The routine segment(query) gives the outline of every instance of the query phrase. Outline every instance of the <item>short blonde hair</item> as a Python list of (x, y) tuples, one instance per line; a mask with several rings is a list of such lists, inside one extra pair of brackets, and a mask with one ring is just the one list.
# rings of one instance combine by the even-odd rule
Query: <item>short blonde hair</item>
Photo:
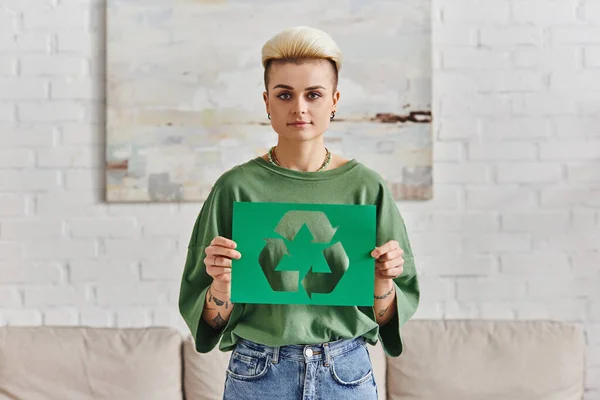
[(262, 64), (265, 69), (264, 75), (265, 85), (267, 85), (268, 71), (270, 66), (273, 61), (298, 62), (309, 60), (317, 60), (321, 59), (330, 61), (334, 69), (335, 75), (334, 87), (337, 86), (338, 74), (341, 68), (342, 60), (342, 53), (338, 46), (329, 34), (321, 30), (306, 26), (299, 26), (287, 29), (275, 35), (265, 43), (262, 49)]

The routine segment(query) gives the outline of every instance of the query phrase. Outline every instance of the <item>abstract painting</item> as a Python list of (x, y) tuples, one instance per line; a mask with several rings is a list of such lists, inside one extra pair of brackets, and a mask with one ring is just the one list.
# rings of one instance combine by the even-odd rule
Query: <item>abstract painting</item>
[(159, 202), (204, 201), (217, 177), (234, 166), (265, 153), (276, 141), (276, 135), (268, 122), (262, 97), (264, 89), (261, 49), (265, 41), (282, 30), (293, 26), (306, 25), (325, 30), (338, 43), (344, 55), (339, 84), (341, 96), (336, 116), (325, 136), (326, 145), (333, 152), (348, 158), (354, 158), (381, 174), (388, 184), (396, 200), (424, 200), (432, 197), (431, 48), (430, 0), (238, 0), (107, 0), (107, 108), (106, 197), (109, 202)]

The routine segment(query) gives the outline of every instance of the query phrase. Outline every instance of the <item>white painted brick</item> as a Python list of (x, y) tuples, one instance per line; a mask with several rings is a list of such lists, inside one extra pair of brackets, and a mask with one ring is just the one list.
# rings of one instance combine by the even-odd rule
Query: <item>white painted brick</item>
[(498, 186), (479, 187), (475, 187), (467, 189), (466, 198), (467, 209), (498, 209), (502, 210), (511, 209), (528, 209), (536, 207), (536, 198), (535, 191), (530, 188), (507, 185), (496, 185)]
[(600, 92), (600, 70), (595, 71), (590, 70), (586, 71), (578, 71), (576, 74), (571, 71), (565, 72), (553, 72), (550, 79), (550, 89), (561, 92), (573, 92), (577, 93), (583, 91)]
[(24, 215), (26, 206), (26, 201), (24, 196), (19, 194), (4, 193), (0, 193), (0, 217), (13, 216), (19, 216)]
[(142, 239), (127, 240), (125, 239), (104, 239), (105, 255), (110, 259), (118, 259), (122, 261), (131, 260), (159, 260), (174, 254), (175, 249), (175, 245), (174, 241), (164, 238), (144, 238)]
[(55, 262), (41, 263), (29, 263), (17, 262), (4, 265), (0, 262), (0, 284), (43, 284), (58, 283), (62, 281), (62, 272), (63, 264)]
[(65, 100), (70, 100), (75, 99), (80, 100), (97, 99), (101, 97), (103, 89), (100, 82), (95, 82), (88, 78), (81, 78), (79, 79), (57, 80), (52, 80), (50, 92), (52, 99)]
[(516, 319), (515, 307), (510, 304), (510, 302), (494, 301), (496, 302), (482, 302), (484, 303), (478, 301), (477, 304), (479, 304), (482, 310), (482, 318), (486, 319), (505, 320), (512, 320)]
[(474, 0), (463, 0), (459, 2), (453, 2), (446, 4), (442, 7), (442, 16), (443, 22), (447, 24), (469, 22), (480, 24), (491, 23), (500, 23), (509, 21), (510, 13), (509, 2), (500, 0), (492, 2), (482, 2)]
[(434, 145), (434, 163), (445, 162), (455, 162), (460, 161), (464, 159), (464, 146), (462, 143), (458, 143), (436, 142)]
[[(177, 205), (172, 203), (171, 204), (165, 203), (162, 204), (154, 203), (134, 204), (130, 203), (112, 203), (107, 205), (108, 210), (108, 214), (120, 217), (130, 217), (132, 214), (139, 218), (140, 223), (148, 219), (155, 218), (163, 218), (170, 219), (175, 217), (177, 213)], [(195, 205), (195, 211), (190, 215), (194, 222), (200, 211), (201, 206)]]
[(459, 213), (437, 212), (432, 214), (431, 221), (431, 231), (438, 232), (450, 232), (454, 231), (459, 232), (471, 231), (480, 232), (486, 232), (497, 231), (499, 226), (495, 213), (469, 212)]
[(572, 139), (576, 137), (600, 137), (600, 117), (582, 116), (578, 116), (576, 117), (555, 117), (553, 123), (556, 136)]
[(98, 282), (102, 283), (121, 282), (127, 282), (134, 284), (140, 280), (139, 265), (134, 262), (122, 262), (102, 259), (100, 260), (76, 260), (71, 262), (69, 266), (69, 275), (71, 283), (91, 282), (89, 283)]
[(444, 303), (444, 319), (477, 319), (481, 318), (481, 307), (477, 304), (473, 302), (459, 302), (450, 300), (445, 302)]
[(592, 302), (590, 310), (590, 316), (592, 320), (592, 321), (599, 322), (600, 322), (600, 302)]
[(52, 101), (54, 102), (34, 103), (22, 103), (18, 104), (18, 117), (21, 122), (74, 122), (82, 120), (83, 116), (83, 109), (81, 105), (73, 101)]
[(0, 122), (9, 121), (13, 121), (15, 120), (16, 110), (15, 106), (13, 104), (5, 103), (0, 103)]
[(523, 48), (517, 48), (512, 51), (512, 61), (514, 66), (518, 68), (532, 68), (551, 71), (573, 70), (581, 67), (581, 55), (579, 49), (571, 46), (563, 46), (565, 47), (542, 48), (529, 47)]
[(486, 276), (493, 272), (494, 268), (494, 262), (492, 257), (484, 255), (462, 255), (456, 256), (439, 255), (435, 256), (419, 255), (418, 260), (418, 269), (420, 274), (424, 274), (430, 276)]
[(455, 117), (459, 116), (463, 119), (466, 114), (471, 117), (478, 116), (502, 116), (509, 115), (511, 111), (511, 103), (509, 95), (497, 94), (479, 94), (466, 97), (465, 96), (447, 95), (442, 100), (442, 116)]
[(520, 141), (505, 141), (501, 142), (485, 142), (475, 143), (473, 142), (468, 144), (468, 159), (472, 160), (481, 161), (510, 160), (533, 160), (536, 156), (536, 148), (534, 144)]
[(592, 210), (573, 210), (571, 213), (571, 224), (570, 228), (575, 231), (592, 231), (598, 228), (597, 221), (596, 213)]
[(579, 253), (571, 256), (572, 272), (574, 276), (579, 277), (584, 277), (600, 275), (600, 253), (597, 251), (593, 252)]
[(557, 115), (570, 115), (576, 113), (576, 106), (575, 97), (552, 92), (545, 93), (540, 92), (529, 94), (514, 94), (513, 97), (512, 111), (515, 115), (522, 116)]
[(93, 146), (87, 147), (66, 147), (41, 149), (36, 152), (37, 167), (64, 167), (87, 168), (96, 168), (102, 166), (104, 163), (101, 159), (103, 153), (101, 148)]
[(434, 27), (436, 40), (437, 38), (436, 44), (443, 47), (450, 46), (475, 46), (477, 43), (477, 32), (476, 28), (472, 26), (450, 25), (440, 24)]
[(128, 285), (120, 283), (111, 283), (105, 284), (98, 284), (96, 289), (97, 301), (99, 305), (112, 307), (121, 306), (149, 306), (165, 304), (166, 300), (166, 292), (165, 287), (162, 283), (146, 282)]
[(0, 11), (0, 36), (8, 35), (13, 34), (16, 30), (17, 14), (11, 10), (4, 7)]
[(520, 299), (525, 297), (525, 283), (520, 279), (513, 277), (492, 276), (483, 278), (463, 278), (457, 279), (457, 297), (458, 301), (492, 301), (513, 300)]
[(130, 308), (126, 309), (120, 309), (116, 311), (116, 325), (120, 328), (131, 328), (138, 327), (136, 328), (146, 327), (150, 326), (152, 322), (151, 312), (149, 310), (141, 308)]
[(57, 172), (53, 171), (29, 170), (0, 170), (0, 190), (13, 190), (36, 191), (43, 191), (55, 189), (58, 187), (58, 177)]
[(29, 167), (33, 165), (33, 153), (29, 150), (25, 149), (5, 148), (0, 148), (0, 168), (24, 168)]
[(589, 95), (586, 95), (586, 91), (578, 96), (577, 105), (577, 110), (579, 114), (585, 117), (589, 116), (600, 117), (600, 97), (597, 92), (593, 92)]
[(518, 319), (525, 320), (558, 320), (572, 322), (579, 322), (585, 320), (586, 300), (574, 299), (548, 300), (544, 299), (543, 301), (535, 302), (524, 302), (520, 303), (517, 312)]
[(589, 47), (585, 48), (585, 54), (584, 63), (586, 67), (596, 68), (600, 67), (600, 47)]
[(21, 72), (25, 75), (46, 76), (58, 75), (63, 76), (67, 75), (74, 76), (80, 76), (84, 71), (85, 61), (82, 57), (67, 55), (24, 55), (20, 57)]
[(193, 228), (197, 215), (192, 217), (187, 215), (179, 216), (181, 215), (166, 215), (163, 217), (168, 218), (169, 223), (165, 224), (163, 219), (156, 218), (156, 213), (155, 216), (140, 217), (138, 220), (144, 236), (176, 236), (182, 234), (182, 232), (191, 232)]
[(415, 233), (411, 235), (411, 245), (414, 253), (422, 255), (453, 254), (461, 254), (461, 239), (460, 235), (451, 233)]
[(83, 191), (81, 192), (61, 192), (45, 194), (37, 194), (35, 200), (35, 210), (37, 215), (54, 217), (63, 216), (67, 216), (71, 217), (78, 216), (105, 216), (107, 212), (105, 204), (99, 204), (99, 195), (90, 191)]
[(588, 160), (600, 160), (600, 140), (591, 141), (593, 140), (562, 140), (558, 141), (551, 141), (540, 143), (540, 160), (575, 160), (579, 161)]
[[(583, 4), (584, 19), (588, 21), (596, 22), (600, 22), (600, 4), (595, 0), (585, 0)], [(599, 381), (600, 383), (600, 378)]]
[(21, 78), (17, 79), (13, 78), (0, 78), (0, 100), (42, 100), (48, 98), (47, 91), (47, 83), (44, 79), (32, 78)]
[(587, 296), (594, 296), (597, 292), (600, 282), (600, 277), (585, 278), (554, 276), (548, 274), (543, 279), (537, 278), (531, 278), (527, 280), (528, 291), (531, 296), (543, 299), (555, 298), (559, 297), (564, 301), (567, 299), (581, 298)]
[(538, 45), (542, 44), (543, 38), (543, 29), (535, 26), (488, 26), (480, 28), (480, 43), (485, 46), (520, 45)]
[[(0, 35), (0, 52), (7, 52), (24, 54), (29, 53), (42, 53), (49, 50), (50, 40), (50, 34), (42, 33), (21, 33), (17, 35)], [(2, 23), (0, 20), (0, 26)]]
[(454, 299), (456, 296), (456, 284), (454, 278), (449, 278), (431, 277), (423, 276), (419, 282), (422, 293), (427, 293), (430, 301), (444, 301), (448, 299)]
[(478, 135), (479, 129), (479, 122), (475, 119), (469, 119), (459, 118), (455, 119), (451, 118), (441, 118), (440, 128), (439, 129), (438, 138), (442, 140), (463, 139), (470, 138)]
[(89, 17), (89, 12), (83, 7), (69, 6), (61, 5), (57, 7), (36, 9), (28, 10), (24, 15), (23, 24), (25, 31), (44, 31), (67, 30), (74, 30), (72, 31), (84, 30), (85, 26), (85, 22)]
[(479, 234), (471, 234), (464, 236), (466, 253), (486, 253), (490, 252), (494, 253), (499, 252), (506, 252), (517, 253), (530, 251), (531, 247), (531, 237), (527, 234), (505, 233), (483, 233)]
[(0, 261), (6, 261), (15, 263), (20, 260), (23, 254), (23, 247), (21, 243), (15, 242), (8, 242), (0, 241)]
[(34, 307), (49, 306), (74, 306), (85, 303), (87, 301), (86, 290), (82, 287), (77, 288), (69, 286), (53, 286), (51, 287), (25, 287), (24, 294), (25, 305)]
[(79, 315), (81, 325), (87, 326), (98, 327), (114, 327), (114, 318), (113, 313), (109, 310), (101, 307), (97, 307), (89, 305), (80, 308)]
[(166, 281), (170, 280), (173, 281), (180, 280), (182, 275), (184, 264), (185, 266), (185, 255), (183, 252), (174, 259), (166, 261), (162, 261), (146, 260), (141, 262), (141, 279), (145, 281), (162, 280)]
[(56, 240), (47, 240), (35, 242), (25, 242), (25, 257), (29, 259), (38, 260), (75, 259), (80, 258), (88, 258), (95, 257), (97, 252), (96, 247), (96, 242), (92, 240), (65, 239), (60, 241)]
[(512, 70), (502, 71), (495, 71), (491, 70), (487, 71), (458, 72), (454, 70), (444, 71), (444, 72), (436, 81), (436, 90), (442, 95), (446, 94), (469, 93), (508, 92), (529, 92), (543, 89), (545, 86), (545, 77), (542, 73), (531, 71), (516, 71)]
[(44, 147), (48, 147), (53, 145), (53, 137), (54, 133), (52, 128), (47, 126), (43, 127), (24, 125), (14, 125), (12, 124), (3, 128), (0, 124), (1, 133), (0, 138), (0, 146), (5, 147), (25, 147), (29, 148)]
[(0, 307), (13, 308), (17, 308), (23, 305), (21, 294), (17, 287), (5, 286), (7, 287), (0, 286)]
[(152, 326), (164, 326), (181, 327), (182, 331), (186, 332), (185, 322), (176, 308), (172, 307), (153, 307), (152, 314)]
[(481, 48), (474, 49), (462, 48), (453, 48), (442, 53), (442, 65), (444, 69), (456, 69), (458, 68), (462, 70), (478, 69), (496, 69), (507, 68), (510, 64), (510, 53), (506, 51), (491, 51)]
[(11, 76), (15, 75), (16, 70), (17, 66), (17, 59), (13, 56), (0, 54), (0, 76)]
[(542, 235), (543, 234), (536, 235), (533, 239), (533, 246), (535, 250), (550, 251), (556, 251), (556, 249), (561, 249), (561, 251), (579, 251), (598, 250), (600, 247), (600, 232), (587, 232), (575, 232), (556, 234), (557, 233)]
[[(597, 391), (600, 387), (600, 366), (595, 366), (597, 367), (592, 367), (587, 369), (586, 371), (585, 378), (585, 384), (587, 388), (592, 389)], [(596, 392), (596, 394), (600, 394), (600, 393)]]
[(538, 252), (539, 253), (517, 254), (504, 254), (500, 255), (501, 270), (503, 274), (513, 274), (537, 276), (554, 275), (568, 276), (570, 272), (569, 258), (566, 254)]
[(500, 164), (496, 166), (496, 178), (499, 183), (548, 183), (557, 182), (562, 180), (562, 165), (550, 163), (522, 163)]
[(567, 187), (563, 186), (556, 186), (545, 188), (540, 191), (540, 201), (542, 207), (557, 207), (580, 206), (585, 206), (600, 207), (600, 189), (596, 189), (589, 187), (571, 185)]
[(443, 303), (438, 300), (430, 299), (429, 297), (425, 297), (420, 300), (419, 306), (413, 318), (416, 319), (443, 319)]
[(139, 231), (134, 219), (128, 218), (118, 219), (115, 218), (111, 219), (81, 219), (68, 221), (68, 231), (72, 237), (91, 238), (101, 237), (114, 238), (130, 238), (138, 235)]
[(68, 124), (61, 124), (59, 129), (61, 133), (61, 143), (67, 146), (78, 145), (96, 145), (104, 143), (104, 138), (103, 127), (99, 125), (94, 125), (87, 123), (72, 123)]
[(569, 163), (567, 167), (567, 177), (569, 181), (577, 183), (587, 183), (585, 182), (594, 183), (592, 182), (600, 183), (600, 157), (598, 157), (598, 161), (594, 162), (578, 163)]
[(600, 367), (600, 346), (590, 345), (587, 347), (586, 358), (586, 365), (588, 368), (591, 367)]
[(572, 24), (577, 22), (577, 4), (575, 1), (555, 0), (530, 0), (526, 1), (521, 1), (513, 2), (513, 21), (520, 24), (527, 24), (532, 23), (538, 26), (568, 24)]
[(403, 212), (402, 216), (406, 226), (411, 232), (426, 232), (430, 231), (431, 227), (431, 216), (425, 213), (411, 212)]
[(448, 164), (438, 165), (433, 172), (433, 181), (441, 183), (486, 183), (490, 181), (490, 170), (488, 166), (484, 164), (466, 163), (461, 164)]
[(42, 325), (42, 315), (39, 310), (29, 309), (0, 309), (0, 321), (4, 321), (5, 324), (11, 326), (38, 326)]
[(564, 232), (569, 230), (571, 220), (569, 212), (562, 212), (508, 213), (502, 213), (502, 230), (509, 232), (538, 232), (542, 233), (553, 232)]
[(588, 342), (589, 343), (595, 345), (596, 345), (600, 344), (600, 323), (593, 323), (589, 325), (588, 325), (586, 330), (586, 334)]
[(0, 222), (0, 238), (7, 240), (23, 240), (59, 238), (62, 236), (63, 228), (63, 224), (61, 220), (44, 219), (26, 220), (10, 220), (6, 219)]
[(65, 187), (70, 190), (73, 189), (99, 189), (104, 187), (104, 174), (102, 170), (98, 169), (83, 169), (77, 170), (73, 169), (65, 170)]
[(550, 126), (545, 118), (519, 117), (512, 117), (510, 118), (502, 117), (496, 118), (487, 118), (482, 120), (481, 125), (481, 136), (487, 140), (497, 141), (500, 140), (529, 140), (546, 138), (551, 136)]
[(600, 44), (600, 27), (594, 26), (574, 26), (570, 27), (551, 27), (551, 40), (553, 45), (570, 44), (574, 45), (589, 44)]
[(79, 317), (78, 312), (76, 308), (51, 308), (43, 310), (43, 320), (44, 325), (63, 326), (79, 326)]

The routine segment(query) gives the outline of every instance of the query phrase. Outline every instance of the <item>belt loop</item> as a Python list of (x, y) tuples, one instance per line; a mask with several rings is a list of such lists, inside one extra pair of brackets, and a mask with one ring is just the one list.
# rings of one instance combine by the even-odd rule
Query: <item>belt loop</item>
[(324, 366), (326, 367), (329, 367), (331, 363), (329, 344), (330, 343), (324, 343), (323, 346), (324, 351), (325, 355), (325, 362)]
[(279, 359), (279, 357), (280, 347), (274, 347), (273, 349), (273, 353), (272, 364), (277, 364)]

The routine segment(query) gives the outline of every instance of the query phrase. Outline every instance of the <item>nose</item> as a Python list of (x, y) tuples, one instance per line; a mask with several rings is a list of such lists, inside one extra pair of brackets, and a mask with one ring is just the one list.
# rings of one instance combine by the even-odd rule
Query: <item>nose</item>
[(307, 111), (307, 106), (306, 102), (303, 98), (299, 97), (296, 101), (294, 105), (293, 110), (294, 114), (305, 114)]

